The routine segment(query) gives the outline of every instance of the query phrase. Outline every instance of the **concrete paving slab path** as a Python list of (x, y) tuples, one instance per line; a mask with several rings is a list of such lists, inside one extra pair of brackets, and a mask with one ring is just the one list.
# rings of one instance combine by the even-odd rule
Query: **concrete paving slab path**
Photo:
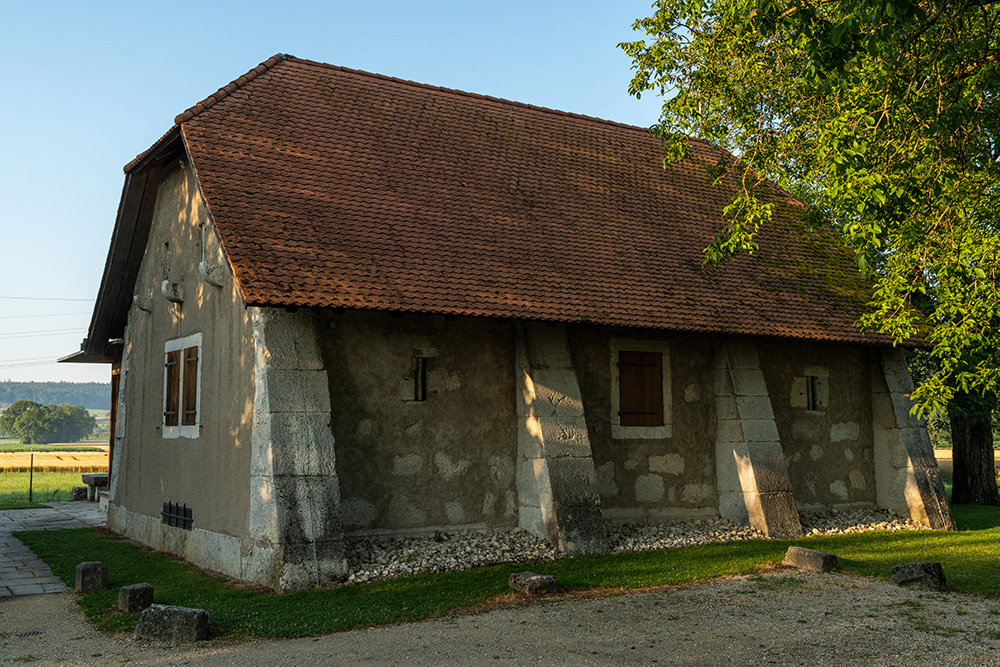
[(51, 530), (63, 528), (95, 527), (105, 525), (106, 517), (98, 508), (98, 502), (64, 502), (51, 504), (44, 508), (15, 510), (0, 510), (0, 598), (14, 596), (61, 592), (68, 590), (67, 586), (19, 540), (12, 535), (13, 531), (32, 530)]

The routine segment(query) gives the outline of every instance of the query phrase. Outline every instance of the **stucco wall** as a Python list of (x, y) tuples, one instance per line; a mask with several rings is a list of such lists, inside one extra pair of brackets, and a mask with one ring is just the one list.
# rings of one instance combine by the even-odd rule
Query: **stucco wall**
[[(819, 505), (828, 507), (847, 506), (872, 506), (877, 498), (873, 461), (872, 418), (870, 378), (874, 350), (843, 345), (790, 341), (758, 340), (757, 347), (783, 449), (788, 462), (789, 475), (797, 505), (801, 508)], [(804, 377), (810, 376), (825, 377), (828, 384), (827, 406), (819, 410), (809, 410), (805, 404)]]
[[(660, 334), (652, 337), (647, 331), (611, 330), (587, 326), (570, 327), (571, 348), (578, 374), (605, 519), (611, 522), (634, 521), (660, 521), (677, 518), (710, 517), (718, 514), (715, 471), (715, 444), (716, 414), (713, 376), (715, 347), (712, 337), (677, 334)], [(612, 437), (611, 414), (611, 369), (610, 342), (612, 338), (619, 341), (665, 341), (669, 347), (671, 414), (670, 437), (655, 439), (620, 439)]]
[[(332, 420), (345, 532), (418, 531), (442, 527), (512, 526), (517, 524), (515, 474), (516, 434), (513, 331), (511, 323), (494, 320), (417, 315), (394, 316), (382, 313), (351, 312), (321, 315), (320, 324), (324, 362), (329, 376)], [(427, 357), (427, 400), (413, 401), (414, 356)]]
[[(228, 268), (211, 271), (210, 278), (222, 287), (211, 286), (198, 270), (202, 255), (202, 225), (206, 225), (205, 258), (208, 266), (228, 267), (187, 163), (175, 162), (165, 169), (157, 197), (151, 232), (135, 288), (139, 303), (134, 303), (129, 314), (129, 337), (126, 350), (128, 371), (124, 383), (125, 421), (123, 442), (115, 455), (121, 467), (113, 502), (133, 513), (159, 519), (163, 502), (185, 503), (193, 509), (194, 528), (240, 537), (246, 536), (249, 501), (248, 482), (253, 401), (252, 329)], [(198, 333), (202, 334), (199, 437), (163, 438), (164, 342)], [(168, 281), (183, 286), (183, 303), (170, 302), (163, 292), (165, 243), (169, 243)]]

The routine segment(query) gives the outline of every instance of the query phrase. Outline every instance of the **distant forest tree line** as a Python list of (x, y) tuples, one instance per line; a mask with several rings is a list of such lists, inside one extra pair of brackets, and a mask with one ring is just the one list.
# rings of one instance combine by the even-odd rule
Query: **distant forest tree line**
[(27, 400), (44, 405), (54, 405), (61, 404), (78, 405), (88, 409), (105, 410), (110, 408), (111, 383), (43, 382), (28, 382), (0, 381), (0, 408), (14, 403), (20, 400)]

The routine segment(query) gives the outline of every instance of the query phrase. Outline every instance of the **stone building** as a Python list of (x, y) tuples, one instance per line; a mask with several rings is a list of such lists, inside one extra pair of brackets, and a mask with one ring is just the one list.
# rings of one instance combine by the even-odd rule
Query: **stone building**
[(910, 380), (901, 350), (854, 327), (867, 294), (846, 250), (799, 222), (799, 203), (773, 185), (765, 193), (775, 211), (756, 252), (708, 269), (701, 262), (733, 189), (708, 185), (705, 169), (724, 155), (704, 142), (693, 140), (689, 159), (663, 169), (658, 140), (639, 128), (277, 55), (182, 114), (163, 137), (126, 167), (126, 182), (92, 324), (77, 360), (112, 363), (117, 409), (108, 524), (121, 534), (231, 576), (287, 590), (333, 583), (344, 575), (343, 536), (520, 526), (571, 553), (601, 552), (608, 524), (724, 516), (781, 537), (800, 534), (798, 508), (887, 507), (938, 529), (953, 525), (926, 431), (909, 413)]

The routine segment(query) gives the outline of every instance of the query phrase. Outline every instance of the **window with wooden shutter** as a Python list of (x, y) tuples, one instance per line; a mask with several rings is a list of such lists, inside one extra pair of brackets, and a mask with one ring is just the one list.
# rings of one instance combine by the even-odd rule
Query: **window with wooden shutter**
[(184, 361), (183, 374), (183, 406), (182, 425), (197, 425), (198, 401), (198, 370), (199, 350), (197, 346), (185, 348), (183, 356)]
[(196, 333), (183, 338), (166, 341), (164, 348), (165, 367), (164, 378), (163, 423), (160, 434), (165, 438), (199, 438), (201, 425), (200, 404), (200, 393), (202, 334)]
[(666, 341), (610, 339), (611, 381), (611, 423), (612, 437), (616, 439), (657, 439), (671, 437), (671, 411), (669, 345)]
[(663, 414), (663, 393), (662, 356), (661, 352), (629, 351), (624, 350), (619, 352), (618, 366), (619, 370), (619, 423), (623, 426), (660, 426), (664, 425)]
[(179, 424), (179, 412), (180, 380), (181, 365), (180, 364), (181, 354), (179, 350), (165, 352), (165, 389), (164, 426), (175, 426)]

